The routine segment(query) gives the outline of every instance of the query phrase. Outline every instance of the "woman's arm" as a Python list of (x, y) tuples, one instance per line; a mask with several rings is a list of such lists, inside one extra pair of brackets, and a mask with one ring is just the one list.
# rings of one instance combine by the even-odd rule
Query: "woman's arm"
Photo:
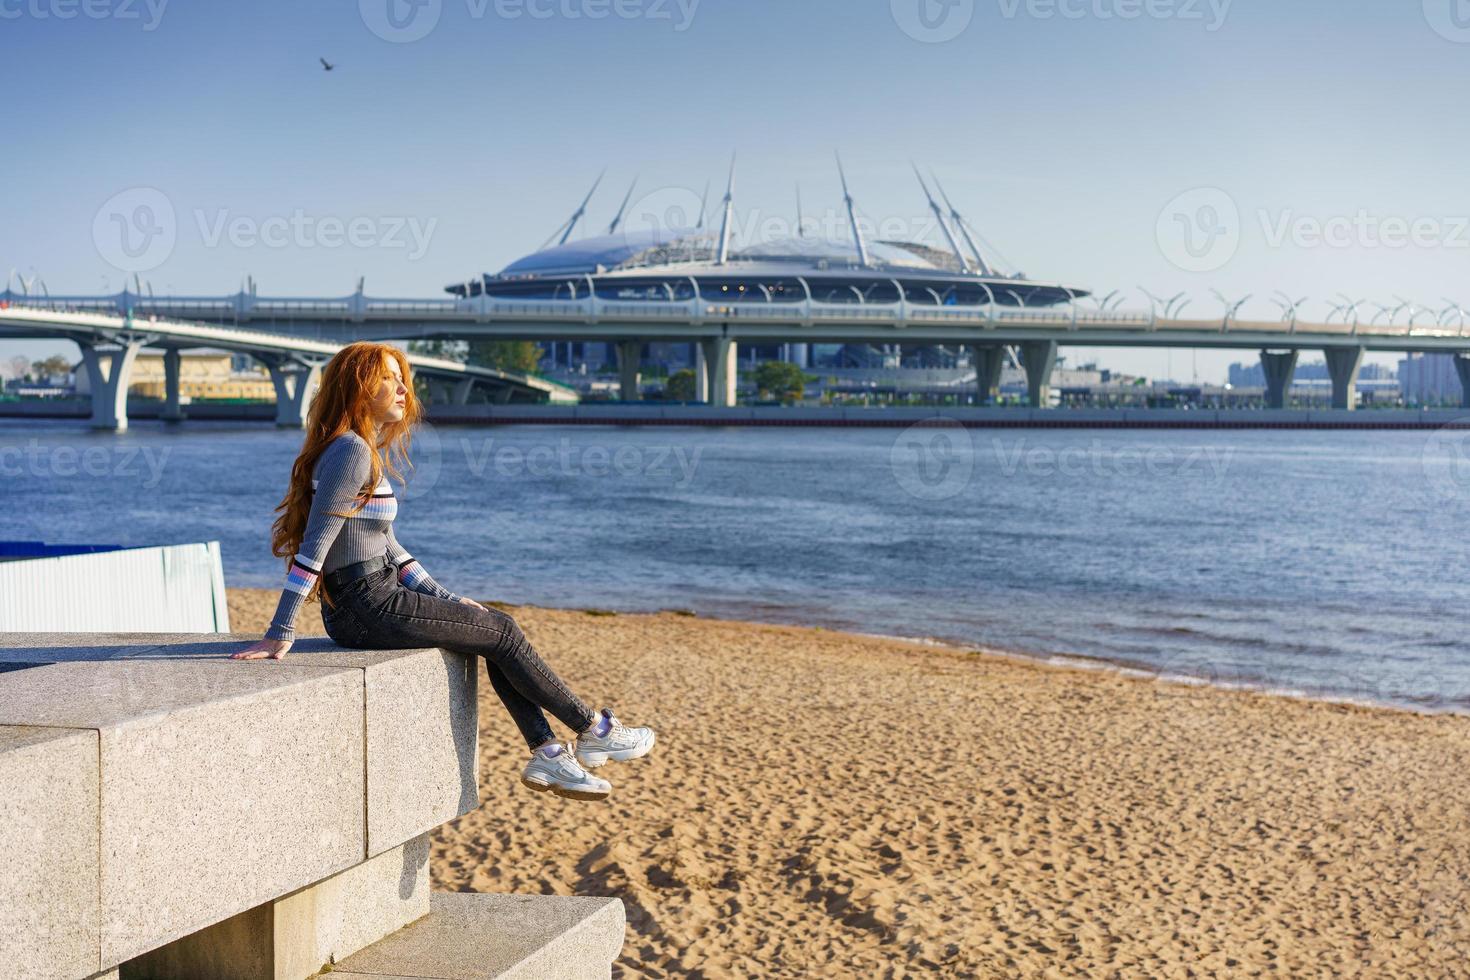
[(417, 560), (397, 541), (391, 523), (387, 531), (388, 549), (388, 556), (397, 568), (398, 579), (406, 587), (423, 594), (432, 595), (452, 601), (460, 601), (461, 597), (445, 588), (435, 581)]
[(369, 478), (371, 470), (371, 451), (363, 439), (345, 436), (334, 441), (318, 460), (315, 472), (317, 483), (301, 544), (292, 562), (274, 615), (264, 638), (274, 640), (293, 640), (295, 635), (294, 622), (301, 606), (317, 581), (326, 556), (347, 518), (340, 515), (351, 510)]

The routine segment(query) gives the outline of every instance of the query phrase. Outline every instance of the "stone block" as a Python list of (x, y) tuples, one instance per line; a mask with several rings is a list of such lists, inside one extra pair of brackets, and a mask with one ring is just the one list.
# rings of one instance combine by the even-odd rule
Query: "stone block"
[(33, 980), (73, 980), (99, 971), (98, 844), (98, 738), (95, 732), (53, 728), (0, 726), (0, 853), (4, 871), (0, 875), (0, 962), (5, 976)]
[(98, 741), (100, 824), (100, 967), (109, 967), (360, 862), (365, 854), (364, 716), (362, 676), (353, 670), (270, 662), (121, 660), (61, 663), (0, 674), (0, 724), (96, 729)]
[(413, 977), (422, 980), (488, 980), (492, 978), (582, 980), (610, 977), (611, 965), (622, 948), (625, 919), (624, 907), (619, 899), (462, 893), (433, 893), (429, 915), (338, 963), (330, 975), (333, 979)]
[(367, 737), (367, 848), (370, 856), (478, 808), (478, 658), (433, 650), (364, 667)]
[(424, 834), (384, 853), (305, 888), (232, 917), (123, 964), (120, 980), (301, 980), (429, 913), (428, 836)]
[(341, 960), (430, 913), (429, 836), (423, 833), (321, 883), (288, 896), (275, 903), (275, 926), (279, 968), (286, 967), (281, 976), (297, 976), (296, 968), (306, 968), (309, 974), (325, 963)]
[(145, 634), (23, 633), (0, 636), (0, 661), (223, 661), (228, 667), (326, 667), (360, 669), (367, 710), (367, 854), (377, 854), (478, 807), (478, 699), (479, 658), (430, 648), (395, 650), (348, 650), (323, 637), (299, 639), (282, 662), (227, 662), (228, 655), (259, 638), (251, 635), (165, 633)]

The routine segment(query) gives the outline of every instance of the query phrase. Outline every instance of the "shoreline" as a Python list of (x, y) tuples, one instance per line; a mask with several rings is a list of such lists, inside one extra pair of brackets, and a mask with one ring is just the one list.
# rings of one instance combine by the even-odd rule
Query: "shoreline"
[[(1341, 694), (1328, 694), (1248, 679), (1226, 681), (1195, 674), (1156, 670), (1144, 664), (1067, 651), (1036, 651), (1001, 647), (986, 643), (964, 643), (941, 637), (878, 633), (811, 619), (794, 620), (766, 619), (718, 615), (682, 607), (554, 606), (496, 600), (476, 600), (507, 610), (538, 610), (555, 613), (581, 614), (595, 617), (672, 615), (706, 622), (736, 626), (781, 628), (915, 645), (963, 657), (977, 657), (1058, 671), (1071, 671), (1151, 683), (1288, 700), (1305, 704), (1335, 706), (1427, 717), (1470, 717), (1470, 707), (1437, 706)], [(272, 589), (250, 586), (227, 586), (227, 591), (258, 591), (279, 594)]]
[[(1348, 430), (1413, 431), (1470, 428), (1470, 408), (1396, 408), (1347, 410), (1324, 408), (1277, 409), (1049, 408), (962, 406), (784, 406), (766, 405), (721, 407), (650, 402), (602, 403), (590, 402), (572, 405), (508, 404), (425, 405), (427, 421), (437, 425), (506, 425), (905, 428), (917, 424), (956, 424), (967, 428), (1108, 429), (1131, 430)], [(184, 420), (275, 422), (275, 403), (233, 404), (192, 403), (183, 407)], [(26, 402), (0, 402), (0, 419), (72, 420), (84, 422), (91, 417), (90, 403)], [(130, 420), (157, 422), (163, 409), (159, 402), (130, 402), (127, 411)]]
[[(1122, 677), (1129, 679), (1219, 691), (1243, 693), (1302, 702), (1395, 712), (1428, 717), (1470, 717), (1470, 707), (1438, 706), (1341, 694), (1328, 694), (1248, 679), (1225, 681), (1195, 674), (1155, 670), (1145, 664), (1068, 651), (1036, 651), (1001, 647), (986, 643), (964, 643), (940, 637), (879, 633), (807, 619), (789, 621), (717, 615), (679, 607), (639, 608), (596, 607), (592, 615), (618, 615), (645, 616), (672, 614), (713, 622), (762, 627), (766, 626), (817, 631), (919, 645), (959, 655), (983, 657), (1059, 670), (1071, 670)], [(532, 603), (497, 603), (507, 609), (538, 609), (555, 612), (588, 613), (588, 607), (544, 606)]]

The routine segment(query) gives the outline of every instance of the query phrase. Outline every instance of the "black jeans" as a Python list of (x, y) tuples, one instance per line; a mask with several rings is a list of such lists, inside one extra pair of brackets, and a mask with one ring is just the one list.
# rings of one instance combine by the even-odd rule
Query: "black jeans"
[[(340, 646), (359, 649), (395, 649), (431, 647), (483, 656), (494, 689), (527, 742), (533, 748), (554, 739), (543, 707), (579, 735), (593, 724), (597, 716), (569, 690), (531, 646), (512, 617), (494, 608), (483, 609), (415, 591), (399, 583), (394, 565), (383, 555), (322, 576), (322, 614), (327, 634)], [(344, 585), (338, 583), (352, 575), (361, 575)]]

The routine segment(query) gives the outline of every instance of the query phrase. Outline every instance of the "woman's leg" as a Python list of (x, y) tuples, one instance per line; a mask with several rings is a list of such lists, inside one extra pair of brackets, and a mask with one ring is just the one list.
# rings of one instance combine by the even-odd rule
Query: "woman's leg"
[[(372, 646), (434, 646), (484, 656), (491, 673), (492, 686), (500, 693), (496, 680), (497, 669), (505, 684), (533, 707), (545, 709), (579, 735), (595, 723), (597, 715), (570, 690), (535, 651), (511, 616), (495, 608), (482, 608), (397, 587), (384, 603), (361, 615), (372, 633)], [(524, 717), (507, 704), (519, 726)]]
[(486, 666), (492, 687), (529, 746), (533, 750), (555, 740), (552, 730), (540, 708), (520, 693), (509, 681), (502, 670), (486, 657)]

